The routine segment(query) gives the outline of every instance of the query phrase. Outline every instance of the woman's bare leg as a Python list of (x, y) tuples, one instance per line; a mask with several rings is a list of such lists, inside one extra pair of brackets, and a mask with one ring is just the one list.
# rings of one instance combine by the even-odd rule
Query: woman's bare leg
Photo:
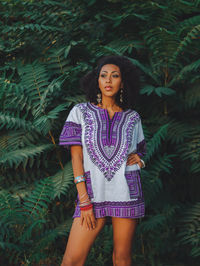
[(106, 220), (105, 218), (100, 218), (96, 219), (96, 228), (92, 230), (87, 230), (86, 227), (80, 225), (80, 218), (79, 217), (75, 218), (74, 218), (67, 245), (63, 259), (61, 266), (83, 266), (91, 247), (100, 231), (104, 227)]
[(137, 221), (136, 219), (124, 218), (112, 217), (113, 233), (113, 240), (114, 244), (113, 253), (113, 265), (116, 266), (131, 266), (131, 258), (132, 242), (135, 231), (137, 225)]

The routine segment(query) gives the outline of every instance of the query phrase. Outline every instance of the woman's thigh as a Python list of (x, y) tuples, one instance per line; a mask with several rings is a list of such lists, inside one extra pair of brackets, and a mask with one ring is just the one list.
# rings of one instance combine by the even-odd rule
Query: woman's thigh
[(74, 218), (74, 219), (69, 236), (67, 245), (63, 259), (62, 266), (69, 265), (83, 265), (86, 259), (90, 249), (97, 236), (103, 227), (104, 227), (106, 219), (104, 218), (98, 218), (96, 221), (96, 228), (92, 230), (88, 230), (83, 226), (80, 225), (80, 218), (78, 217), (76, 218)]
[(131, 254), (132, 241), (133, 239), (137, 224), (137, 219), (124, 218), (112, 217), (113, 232), (113, 236), (114, 252), (119, 255), (125, 255), (127, 256)]

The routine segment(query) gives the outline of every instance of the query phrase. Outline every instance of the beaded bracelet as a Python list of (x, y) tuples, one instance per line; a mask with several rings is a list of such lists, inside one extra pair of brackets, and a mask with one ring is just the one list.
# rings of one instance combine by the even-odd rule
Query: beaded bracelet
[(77, 179), (76, 180), (80, 178), (84, 178), (84, 175), (81, 175), (76, 177), (73, 179)]
[(80, 208), (84, 208), (90, 205), (92, 203), (88, 203), (84, 205), (79, 205)]
[(81, 211), (85, 211), (91, 209), (92, 209), (93, 205), (91, 202), (89, 205), (82, 207), (80, 205), (80, 209)]
[(84, 206), (88, 205), (88, 202), (90, 205), (91, 202), (89, 198), (88, 196), (85, 200), (86, 201), (80, 202), (79, 206)]
[(85, 181), (85, 177), (82, 175), (78, 176), (74, 178), (74, 183), (77, 184), (81, 182), (84, 182)]

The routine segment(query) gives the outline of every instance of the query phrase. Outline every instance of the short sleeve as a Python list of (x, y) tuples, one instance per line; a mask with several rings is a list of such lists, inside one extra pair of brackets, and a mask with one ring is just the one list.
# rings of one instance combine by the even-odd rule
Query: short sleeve
[(82, 145), (81, 137), (82, 133), (81, 120), (81, 112), (79, 108), (75, 105), (70, 112), (66, 120), (59, 138), (59, 145), (62, 145), (69, 148), (70, 145)]
[(136, 125), (137, 127), (137, 138), (136, 149), (136, 153), (141, 157), (143, 157), (146, 153), (146, 142), (144, 137), (143, 130), (142, 126), (141, 119), (139, 119)]

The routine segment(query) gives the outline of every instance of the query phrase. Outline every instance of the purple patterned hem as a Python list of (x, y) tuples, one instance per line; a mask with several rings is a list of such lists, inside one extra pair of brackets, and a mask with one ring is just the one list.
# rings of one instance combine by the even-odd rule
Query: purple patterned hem
[(76, 142), (67, 141), (65, 142), (59, 142), (59, 145), (82, 145), (82, 143), (78, 141)]
[[(110, 201), (98, 203), (94, 202), (93, 203), (93, 209), (95, 217), (96, 218), (100, 218), (108, 216), (112, 217), (129, 218), (139, 218), (144, 217), (145, 213), (145, 205), (143, 199), (139, 200), (126, 202), (108, 202)], [(73, 218), (78, 217), (80, 217), (80, 209), (78, 205), (77, 205), (74, 213)]]
[(63, 146), (72, 145), (82, 145), (81, 138), (82, 131), (81, 126), (82, 125), (69, 121), (65, 122), (65, 123), (60, 136), (59, 139), (59, 145), (65, 145)]
[(70, 142), (59, 142), (60, 147), (61, 145), (65, 147), (63, 148), (67, 148), (67, 150), (70, 150), (70, 146), (73, 145), (78, 145), (82, 146), (82, 143), (80, 142), (74, 142), (68, 141)]

